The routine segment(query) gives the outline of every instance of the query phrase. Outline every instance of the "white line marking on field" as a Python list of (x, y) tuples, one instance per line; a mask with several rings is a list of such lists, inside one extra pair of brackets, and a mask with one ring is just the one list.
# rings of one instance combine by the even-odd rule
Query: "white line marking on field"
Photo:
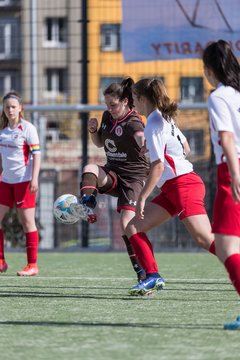
[[(190, 278), (186, 279), (182, 278), (165, 278), (166, 283), (167, 282), (180, 282), (178, 283), (187, 282), (194, 282), (198, 283), (198, 282), (202, 283), (204, 282), (208, 283), (215, 282), (223, 283), (228, 282), (228, 279), (210, 278)], [(38, 276), (36, 277), (30, 277), (33, 281), (36, 280), (82, 280), (97, 281), (95, 280), (99, 278), (97, 276), (93, 277), (79, 276), (45, 276), (47, 277), (42, 276)], [(134, 279), (131, 277), (117, 277), (117, 279), (114, 277), (106, 277), (100, 276), (99, 279), (104, 280), (112, 281), (117, 282), (115, 281), (122, 280), (131, 281)], [(1, 281), (4, 280), (8, 280), (9, 278), (13, 278), (20, 281), (23, 279), (30, 278), (28, 277), (21, 277), (13, 276), (9, 275), (11, 276), (1, 276)]]

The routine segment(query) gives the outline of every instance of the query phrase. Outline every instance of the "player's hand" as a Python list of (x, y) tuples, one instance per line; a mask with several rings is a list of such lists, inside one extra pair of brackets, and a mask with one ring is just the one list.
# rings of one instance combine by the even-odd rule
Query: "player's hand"
[(235, 176), (237, 177), (232, 178), (231, 186), (232, 194), (234, 202), (239, 203), (240, 201), (240, 176)]
[(140, 199), (138, 199), (135, 212), (136, 212), (136, 217), (138, 217), (140, 219), (144, 219), (144, 211), (145, 203), (145, 199), (141, 197), (138, 198)]
[(88, 121), (88, 131), (91, 133), (95, 133), (97, 130), (98, 126), (98, 122), (97, 118), (90, 118)]
[(33, 179), (30, 181), (30, 183), (29, 188), (30, 186), (30, 192), (32, 193), (37, 192), (39, 187), (38, 185), (38, 181), (37, 181)]

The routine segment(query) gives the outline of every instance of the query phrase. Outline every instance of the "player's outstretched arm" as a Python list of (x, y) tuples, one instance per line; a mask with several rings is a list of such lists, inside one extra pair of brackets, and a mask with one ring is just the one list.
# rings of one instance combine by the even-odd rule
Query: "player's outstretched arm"
[(90, 118), (88, 122), (88, 130), (90, 134), (91, 139), (94, 145), (100, 148), (101, 147), (104, 145), (100, 135), (98, 132), (98, 122), (97, 118)]

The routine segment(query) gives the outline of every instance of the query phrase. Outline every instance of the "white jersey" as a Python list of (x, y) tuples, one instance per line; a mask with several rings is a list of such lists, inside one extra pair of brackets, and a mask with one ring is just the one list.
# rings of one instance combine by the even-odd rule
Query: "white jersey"
[(219, 164), (226, 161), (221, 144), (220, 145), (219, 131), (226, 131), (234, 133), (235, 147), (239, 159), (240, 157), (240, 93), (233, 88), (229, 86), (225, 86), (220, 83), (216, 90), (211, 93), (208, 100), (208, 107), (210, 118), (210, 122), (211, 138), (216, 159), (216, 163)]
[(165, 120), (159, 110), (154, 110), (149, 116), (147, 120), (147, 124), (144, 132), (146, 140), (146, 145), (149, 152), (149, 158), (151, 163), (160, 159), (164, 166), (164, 172), (156, 185), (161, 188), (166, 181), (181, 175), (191, 172), (193, 168), (192, 164), (185, 158), (185, 153), (183, 144), (186, 142), (186, 138), (176, 126), (173, 120), (169, 122)]
[(2, 181), (12, 184), (28, 181), (32, 180), (32, 165), (33, 155), (40, 153), (39, 138), (35, 126), (29, 122), (23, 119), (21, 119), (20, 123), (16, 128), (12, 129), (10, 127), (6, 127), (0, 131), (0, 155), (1, 155), (3, 171), (2, 176)]

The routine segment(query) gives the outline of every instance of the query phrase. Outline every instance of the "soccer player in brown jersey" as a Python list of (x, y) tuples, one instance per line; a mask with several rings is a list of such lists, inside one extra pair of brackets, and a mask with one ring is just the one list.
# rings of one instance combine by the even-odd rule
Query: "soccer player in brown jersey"
[(96, 215), (88, 209), (94, 209), (97, 203), (96, 198), (98, 193), (117, 197), (117, 210), (120, 214), (120, 220), (122, 232), (122, 236), (127, 248), (128, 253), (134, 269), (137, 274), (139, 280), (145, 279), (145, 272), (141, 265), (141, 259), (137, 258), (133, 249), (125, 233), (126, 226), (134, 216), (138, 197), (145, 183), (149, 170), (149, 165), (145, 155), (140, 151), (144, 146), (144, 125), (137, 112), (133, 109), (132, 86), (134, 82), (131, 78), (126, 78), (120, 83), (113, 83), (104, 90), (104, 96), (107, 109), (103, 114), (100, 127), (98, 129), (98, 120), (94, 118), (89, 119), (88, 128), (92, 141), (99, 148), (104, 147), (107, 161), (104, 166), (93, 164), (89, 164), (84, 167), (80, 187), (80, 203), (72, 208), (73, 214), (91, 223), (96, 221)]

